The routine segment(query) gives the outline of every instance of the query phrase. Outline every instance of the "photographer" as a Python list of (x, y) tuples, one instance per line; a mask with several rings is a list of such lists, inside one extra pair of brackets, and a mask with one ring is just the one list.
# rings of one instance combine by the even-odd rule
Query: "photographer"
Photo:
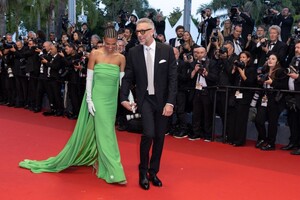
[(67, 44), (65, 47), (66, 56), (64, 61), (68, 72), (67, 76), (68, 82), (68, 95), (70, 99), (70, 102), (72, 106), (72, 113), (69, 113), (68, 116), (69, 119), (77, 119), (79, 113), (80, 107), (80, 105), (82, 98), (80, 90), (82, 88), (80, 84), (81, 84), (80, 79), (81, 81), (80, 75), (81, 69), (82, 71), (82, 66), (80, 63), (81, 56), (77, 53), (75, 46), (72, 44)]
[(25, 56), (25, 50), (26, 52), (28, 47), (24, 47), (22, 41), (21, 42), (20, 40), (16, 42), (16, 47), (11, 50), (14, 54), (14, 65), (13, 70), (15, 75), (16, 85), (16, 107), (23, 107), (27, 105), (28, 99), (27, 100), (28, 94), (28, 78), (26, 75), (26, 68), (27, 60)]
[(257, 28), (256, 33), (253, 35), (248, 35), (246, 47), (245, 49), (249, 52), (251, 52), (252, 57), (254, 66), (257, 68), (258, 67), (260, 67), (264, 65), (266, 61), (266, 59), (263, 55), (263, 52), (262, 47), (267, 45), (266, 31), (266, 27), (263, 25), (258, 25)]
[(88, 27), (87, 23), (83, 23), (81, 26), (81, 32), (80, 30), (81, 35), (81, 39), (83, 44), (87, 45), (91, 43), (90, 42), (92, 34), (88, 28)]
[(189, 140), (196, 140), (202, 138), (206, 141), (211, 141), (212, 135), (212, 129), (213, 109), (214, 89), (208, 87), (212, 86), (216, 86), (218, 79), (218, 71), (217, 62), (213, 60), (207, 58), (207, 53), (205, 47), (198, 47), (194, 49), (195, 61), (193, 64), (193, 69), (191, 73), (191, 78), (193, 81), (193, 87), (195, 87), (195, 92), (193, 100), (193, 106), (192, 125), (193, 133), (189, 136)]
[(224, 38), (219, 29), (213, 29), (212, 34), (211, 34), (208, 46), (207, 45), (208, 58), (213, 59), (214, 59), (215, 54), (216, 50), (220, 48), (223, 44), (224, 42)]
[(199, 24), (199, 33), (201, 33), (201, 45), (205, 47), (207, 47), (209, 39), (213, 29), (216, 28), (217, 24), (217, 20), (211, 16), (212, 12), (211, 8), (207, 8), (201, 11), (201, 13), (202, 20)]
[[(229, 132), (228, 139), (233, 142), (233, 145), (237, 147), (240, 146), (244, 146), (246, 142), (247, 130), (247, 126), (249, 113), (250, 103), (252, 99), (254, 92), (250, 90), (236, 89), (235, 92), (235, 104), (233, 112), (233, 118), (229, 126), (232, 127), (228, 128), (234, 132)], [(256, 87), (257, 81), (257, 75), (256, 68), (252, 64), (251, 59), (251, 55), (248, 51), (244, 51), (239, 55), (239, 59), (234, 62), (233, 72), (234, 80), (234, 86), (243, 87)]]
[[(234, 61), (238, 59), (238, 57), (234, 52), (234, 46), (233, 42), (229, 41), (225, 41), (223, 45), (220, 49), (216, 51), (216, 55), (218, 70), (218, 84), (220, 87), (225, 86), (232, 86), (233, 84), (233, 65)], [(226, 125), (225, 136), (229, 134), (227, 133), (234, 132), (228, 128), (230, 128), (229, 124), (231, 123), (230, 120), (233, 117), (231, 116), (235, 113), (233, 111), (235, 95), (233, 90), (229, 90), (228, 96), (227, 115), (227, 121)], [(225, 116), (225, 112), (226, 104), (225, 106), (226, 99), (226, 95), (225, 90), (217, 93), (217, 106), (216, 108), (218, 113), (222, 120), (223, 125), (224, 127)], [(234, 141), (228, 141), (227, 142), (231, 143)], [(225, 139), (227, 138), (222, 138)]]
[(241, 36), (243, 28), (242, 27), (240, 24), (236, 24), (238, 25), (235, 25), (232, 33), (230, 36), (224, 38), (225, 41), (231, 41), (234, 45), (235, 54), (238, 55), (244, 50), (245, 46), (245, 41)]
[(127, 54), (129, 50), (129, 49), (137, 45), (138, 44), (138, 40), (133, 37), (133, 30), (130, 28), (125, 28), (124, 32), (124, 36), (123, 39), (126, 44), (125, 48), (126, 52)]
[[(256, 145), (256, 148), (259, 148), (264, 151), (275, 150), (275, 144), (277, 133), (278, 121), (280, 113), (283, 111), (285, 102), (284, 101), (284, 95), (281, 93), (273, 91), (269, 91), (268, 89), (276, 89), (283, 90), (287, 89), (288, 85), (288, 77), (283, 69), (280, 64), (279, 57), (273, 53), (269, 55), (263, 74), (258, 76), (258, 82), (266, 89), (263, 93), (259, 95), (257, 102), (257, 113), (255, 121), (255, 125), (258, 132), (258, 137)], [(268, 120), (268, 130), (266, 130), (265, 123)]]
[[(45, 60), (50, 61), (51, 57), (50, 51), (51, 49), (52, 42), (48, 41), (44, 42), (41, 49), (37, 47), (35, 42), (30, 40), (29, 45), (29, 49), (27, 53), (26, 54), (28, 57), (28, 67), (33, 68), (28, 71), (32, 71), (30, 73), (30, 78), (31, 84), (35, 84), (33, 89), (33, 87), (30, 88), (30, 100), (29, 108), (33, 107), (33, 111), (36, 113), (41, 112), (43, 103), (43, 98), (45, 93), (46, 93), (49, 100), (50, 108), (52, 103), (51, 101), (50, 103), (51, 92), (51, 88), (48, 87), (48, 81), (47, 72), (48, 70), (45, 64), (40, 61)], [(55, 113), (49, 112), (44, 112), (43, 114), (47, 116), (48, 115), (52, 115)], [(34, 75), (33, 74), (39, 74), (37, 75), (32, 76)]]
[(157, 13), (156, 18), (156, 20), (152, 19), (153, 23), (154, 22), (156, 33), (157, 35), (162, 34), (165, 38), (165, 21), (162, 13), (160, 12), (161, 13)]
[(129, 18), (129, 23), (125, 24), (125, 31), (127, 27), (128, 28), (131, 30), (132, 37), (136, 39), (137, 39), (137, 37), (135, 33), (136, 29), (136, 23), (138, 19), (138, 17), (134, 14), (132, 13)]
[(255, 22), (251, 17), (250, 13), (246, 12), (241, 12), (238, 6), (237, 5), (233, 5), (230, 10), (230, 19), (233, 25), (238, 25), (239, 23), (242, 27), (242, 31), (241, 36), (245, 42), (247, 39), (248, 34), (252, 34), (254, 28)]
[(57, 47), (51, 43), (50, 48), (50, 54), (49, 59), (41, 58), (41, 63), (43, 64), (44, 68), (44, 72), (47, 78), (46, 85), (47, 83), (48, 91), (48, 97), (50, 105), (51, 111), (46, 113), (44, 113), (44, 115), (49, 116), (49, 115), (62, 116), (63, 114), (63, 103), (61, 95), (61, 82), (57, 81), (59, 80), (59, 72), (61, 68), (64, 63), (63, 58), (63, 53), (57, 51)]
[(12, 35), (9, 33), (8, 32), (5, 36), (6, 40), (4, 41), (3, 48), (4, 46), (2, 61), (4, 65), (4, 70), (6, 71), (7, 75), (5, 78), (5, 84), (6, 88), (5, 88), (7, 96), (7, 101), (6, 105), (9, 106), (14, 106), (16, 102), (16, 95), (15, 76), (15, 72), (13, 71), (14, 61), (14, 55), (13, 50), (15, 49), (15, 45), (16, 45), (12, 40)]
[[(286, 95), (286, 107), (288, 112), (287, 117), (288, 115), (288, 123), (290, 131), (290, 136), (288, 145), (282, 147), (281, 149), (284, 150), (292, 150), (296, 148), (297, 150), (291, 152), (292, 155), (300, 155), (300, 94), (295, 94), (291, 93)], [(286, 72), (289, 77), (288, 85), (288, 89), (291, 91), (300, 91), (300, 80), (299, 76), (300, 62), (300, 41), (298, 40), (295, 45), (295, 58), (294, 56), (289, 66), (289, 67)]]
[(281, 36), (282, 42), (286, 43), (291, 34), (291, 30), (294, 20), (292, 16), (291, 15), (289, 8), (286, 7), (282, 9), (281, 13), (278, 11), (274, 9), (269, 9), (272, 14), (273, 12), (274, 16), (272, 25), (278, 25), (281, 29)]
[(262, 51), (263, 49), (262, 55), (262, 59), (267, 60), (269, 56), (269, 55), (274, 54), (278, 55), (278, 57), (281, 67), (286, 67), (286, 63), (285, 62), (287, 50), (287, 46), (283, 41), (282, 43), (280, 35), (281, 33), (281, 29), (280, 27), (276, 25), (273, 25), (269, 27), (269, 38), (268, 42), (267, 39), (262, 39), (261, 42), (267, 45), (262, 45)]

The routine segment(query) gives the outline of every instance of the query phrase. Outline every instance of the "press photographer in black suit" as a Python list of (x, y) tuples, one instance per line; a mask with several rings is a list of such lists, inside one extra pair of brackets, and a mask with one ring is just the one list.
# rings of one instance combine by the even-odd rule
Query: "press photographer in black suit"
[[(220, 86), (233, 86), (233, 65), (234, 61), (238, 59), (238, 57), (234, 52), (234, 46), (233, 42), (229, 41), (225, 41), (223, 45), (220, 49), (216, 51), (216, 54), (218, 70), (219, 75), (218, 84)], [(233, 132), (229, 128), (231, 127), (227, 125), (231, 123), (232, 116), (234, 113), (233, 107), (234, 105), (234, 98), (235, 98), (233, 90), (229, 90), (228, 96), (227, 115), (226, 130), (223, 130), (227, 136), (229, 132)], [(223, 126), (224, 128), (225, 118), (225, 112), (226, 104), (225, 106), (226, 98), (226, 94), (224, 89), (223, 92), (218, 92), (217, 95), (217, 106), (216, 108), (218, 113), (222, 120)], [(233, 141), (229, 139), (224, 138), (222, 138), (227, 140), (227, 142), (232, 143)]]
[[(300, 94), (295, 94), (291, 93), (286, 95), (286, 106), (288, 113), (288, 123), (290, 130), (289, 144), (280, 148), (283, 150), (290, 150), (297, 149), (296, 151), (292, 151), (291, 154), (294, 155), (300, 155)], [(288, 89), (292, 91), (300, 91), (300, 80), (299, 76), (300, 62), (300, 41), (298, 40), (295, 45), (295, 58), (294, 56), (289, 66), (289, 67), (286, 72), (289, 77), (288, 85)]]
[(262, 48), (263, 52), (262, 53), (261, 59), (263, 59), (267, 60), (270, 54), (276, 54), (278, 57), (281, 67), (285, 68), (286, 67), (285, 58), (286, 60), (287, 49), (287, 45), (283, 42), (281, 40), (281, 35), (280, 37), (281, 32), (281, 28), (280, 27), (276, 25), (271, 25), (273, 26), (270, 26), (268, 31), (270, 40), (264, 39), (261, 40), (262, 43), (266, 43), (266, 45), (263, 45)]
[[(233, 143), (235, 147), (242, 146), (246, 143), (247, 129), (248, 118), (250, 105), (254, 92), (250, 90), (244, 89), (235, 89), (235, 103), (233, 113), (233, 119), (229, 125), (228, 123), (229, 129), (233, 131), (229, 133), (228, 139), (229, 137)], [(248, 51), (244, 51), (239, 54), (239, 59), (234, 62), (233, 72), (234, 80), (234, 86), (243, 87), (255, 87), (257, 83), (257, 72), (256, 68), (252, 65), (251, 55)]]
[(214, 89), (207, 87), (216, 86), (218, 79), (218, 72), (217, 61), (210, 59), (208, 59), (206, 49), (203, 47), (198, 47), (194, 49), (195, 61), (193, 64), (193, 69), (190, 77), (193, 81), (193, 87), (195, 88), (195, 92), (193, 102), (193, 107), (192, 126), (193, 134), (189, 136), (189, 140), (197, 140), (204, 137), (204, 140), (210, 141), (212, 137), (212, 131), (213, 109)]
[(16, 48), (13, 47), (12, 52), (14, 52), (14, 68), (13, 66), (15, 76), (17, 93), (16, 98), (16, 107), (23, 107), (27, 105), (28, 99), (27, 100), (28, 94), (28, 76), (26, 76), (26, 67), (27, 59), (25, 58), (25, 54), (24, 54), (28, 47), (24, 47), (22, 41), (17, 41), (16, 44)]
[(43, 68), (47, 71), (44, 72), (47, 78), (48, 96), (51, 108), (51, 115), (60, 116), (64, 115), (63, 114), (63, 103), (61, 95), (61, 88), (62, 84), (58, 81), (59, 79), (59, 72), (61, 69), (64, 63), (63, 57), (63, 53), (57, 51), (57, 47), (54, 44), (50, 45), (50, 59), (48, 60), (44, 58), (41, 59), (41, 63), (46, 67)]
[[(40, 60), (38, 55), (43, 50), (38, 48), (43, 48), (37, 46), (36, 40), (29, 39), (28, 44), (28, 48), (24, 53), (27, 60), (26, 67), (26, 77), (27, 75), (29, 79), (28, 92), (28, 102), (27, 108), (33, 111), (37, 111), (36, 107), (41, 106), (41, 102), (39, 102), (37, 98), (38, 94), (38, 79), (40, 71), (40, 64), (41, 66)], [(40, 112), (41, 107), (37, 108)]]
[(291, 29), (293, 25), (294, 20), (292, 16), (291, 17), (290, 9), (286, 7), (284, 7), (281, 12), (281, 13), (278, 11), (274, 9), (270, 9), (270, 12), (274, 14), (275, 15), (273, 19), (273, 24), (271, 25), (278, 25), (281, 29), (281, 36), (282, 42), (286, 43), (291, 34)]
[(236, 24), (238, 25), (235, 25), (232, 33), (230, 36), (224, 38), (224, 41), (228, 41), (228, 40), (232, 42), (234, 46), (234, 52), (237, 56), (238, 55), (244, 50), (245, 46), (245, 42), (243, 38), (241, 36), (243, 28), (242, 27), (240, 24)]
[(212, 12), (211, 8), (205, 8), (205, 9), (201, 11), (201, 14), (203, 21), (200, 22), (199, 27), (199, 32), (202, 34), (201, 39), (201, 45), (205, 47), (207, 47), (209, 40), (210, 37), (213, 29), (216, 28), (217, 24), (217, 19), (211, 16)]
[(66, 54), (64, 64), (65, 62), (67, 73), (68, 71), (67, 77), (66, 77), (68, 81), (68, 93), (72, 107), (72, 113), (69, 113), (68, 118), (73, 119), (77, 119), (79, 113), (82, 96), (81, 98), (81, 92), (79, 92), (81, 88), (80, 86), (81, 82), (80, 72), (81, 70), (81, 66), (80, 66), (78, 61), (80, 60), (81, 56), (77, 53), (76, 48), (73, 44), (70, 43), (65, 46), (65, 50)]

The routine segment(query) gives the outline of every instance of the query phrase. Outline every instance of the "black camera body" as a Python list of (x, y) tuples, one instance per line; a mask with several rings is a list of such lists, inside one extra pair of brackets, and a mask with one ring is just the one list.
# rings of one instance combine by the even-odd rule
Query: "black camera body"
[(262, 47), (266, 47), (268, 43), (268, 42), (267, 38), (265, 41), (261, 43), (261, 45)]
[(258, 77), (259, 77), (258, 82), (259, 84), (263, 84), (265, 81), (269, 79), (269, 77), (268, 73), (263, 73), (265, 74), (259, 74)]
[(203, 74), (205, 68), (206, 60), (204, 57), (203, 59), (199, 60), (197, 60), (196, 64), (200, 65), (199, 66), (199, 68), (198, 73)]
[(223, 48), (222, 46), (219, 50), (219, 54), (223, 54), (228, 53), (228, 49), (227, 48), (223, 46)]
[(185, 54), (188, 60), (192, 59), (193, 58), (193, 54), (194, 53), (190, 52)]
[(251, 37), (251, 39), (256, 40), (259, 38), (257, 34), (253, 34)]
[(234, 65), (237, 67), (241, 68), (242, 70), (245, 69), (246, 66), (244, 62), (242, 61), (236, 60), (235, 62), (234, 60)]
[(217, 42), (218, 41), (218, 37), (214, 36), (211, 38), (211, 42)]

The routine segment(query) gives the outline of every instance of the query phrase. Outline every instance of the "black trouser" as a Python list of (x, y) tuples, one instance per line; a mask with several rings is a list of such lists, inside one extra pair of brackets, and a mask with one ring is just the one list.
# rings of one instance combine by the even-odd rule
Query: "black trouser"
[[(276, 138), (277, 134), (278, 124), (278, 120), (281, 112), (280, 105), (276, 102), (274, 98), (270, 98), (267, 103), (267, 107), (264, 107), (260, 105), (257, 108), (257, 113), (255, 123), (256, 128), (258, 132), (258, 140), (265, 140), (268, 144), (273, 145), (275, 145)], [(268, 122), (268, 131), (266, 130), (265, 123), (267, 120)]]
[[(145, 174), (148, 172), (153, 175), (159, 173), (160, 163), (164, 143), (165, 133), (167, 132), (168, 124), (168, 117), (162, 116), (162, 108), (158, 105), (155, 95), (150, 95), (152, 96), (147, 95), (144, 100), (143, 104), (141, 106), (141, 112), (143, 128), (143, 132), (141, 137), (140, 148), (140, 160), (139, 169), (140, 173)], [(152, 153), (149, 166), (149, 152), (152, 145)]]
[(72, 106), (74, 115), (78, 115), (79, 113), (80, 108), (82, 101), (85, 89), (85, 88), (84, 84), (80, 83), (73, 83), (69, 82), (68, 85), (68, 92)]
[(10, 105), (14, 105), (16, 102), (16, 86), (15, 77), (10, 77), (6, 78), (6, 84), (5, 82), (6, 87), (7, 97), (7, 101)]
[(49, 90), (49, 94), (48, 95), (51, 108), (52, 109), (58, 111), (63, 111), (63, 101), (61, 93), (61, 90), (62, 84), (55, 79), (52, 79), (48, 81), (48, 86), (47, 86)]
[(196, 90), (195, 93), (193, 103), (193, 107), (192, 124), (193, 134), (202, 137), (207, 138), (211, 138), (212, 136), (212, 130), (213, 110), (213, 103), (210, 97), (209, 91), (206, 89), (202, 89), (204, 90)]
[(41, 104), (42, 100), (39, 101), (38, 96), (39, 81), (36, 76), (31, 76), (29, 80), (28, 91), (28, 106), (33, 108), (36, 107), (41, 106)]
[[(223, 134), (224, 132), (225, 118), (226, 100), (226, 93), (224, 92), (218, 92), (217, 95), (217, 99), (216, 110), (222, 121), (223, 127)], [(229, 133), (234, 131), (234, 126), (232, 126), (234, 119), (234, 107), (233, 102), (228, 100), (227, 111), (226, 119), (226, 123), (225, 138), (227, 136), (231, 137)], [(233, 138), (227, 138), (228, 142), (233, 142), (232, 139)], [(233, 94), (229, 94), (229, 99), (230, 97), (232, 100), (232, 95)], [(231, 98), (230, 96), (231, 95)]]
[(231, 122), (232, 124), (228, 126), (233, 126), (232, 128), (233, 132), (229, 132), (229, 134), (228, 138), (230, 138), (234, 144), (242, 145), (245, 144), (246, 140), (247, 132), (247, 126), (248, 122), (249, 110), (250, 106), (248, 105), (237, 103), (234, 109), (234, 111), (232, 117), (233, 120)]
[(181, 128), (185, 128), (187, 127), (187, 123), (186, 106), (187, 95), (186, 91), (180, 91), (180, 89), (177, 93), (176, 101), (176, 105), (175, 110), (177, 118), (178, 123)]
[(300, 109), (296, 107), (295, 109), (288, 109), (288, 116), (287, 114), (288, 123), (290, 130), (290, 136), (289, 141), (290, 139), (290, 144), (293, 144), (297, 146), (300, 146)]
[(38, 109), (42, 108), (43, 98), (43, 97), (46, 92), (49, 102), (49, 104), (52, 110), (53, 104), (53, 97), (51, 95), (51, 89), (49, 87), (49, 80), (45, 79), (39, 79), (38, 82), (37, 90), (36, 95), (36, 108)]
[(28, 77), (24, 75), (18, 75), (20, 76), (16, 76), (16, 81), (17, 97), (17, 103), (19, 106), (23, 106), (28, 104)]

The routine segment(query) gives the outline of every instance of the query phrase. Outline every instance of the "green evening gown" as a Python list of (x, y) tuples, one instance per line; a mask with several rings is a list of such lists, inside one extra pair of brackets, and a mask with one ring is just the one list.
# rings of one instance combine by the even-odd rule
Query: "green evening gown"
[(120, 155), (115, 132), (115, 120), (117, 107), (119, 82), (119, 69), (118, 65), (100, 63), (95, 65), (93, 82), (92, 97), (96, 112), (94, 117), (89, 114), (87, 104), (84, 96), (75, 128), (71, 137), (61, 152), (57, 156), (48, 158), (48, 159), (39, 161), (26, 159), (18, 164), (19, 166), (30, 170), (35, 173), (48, 172), (59, 172), (71, 166), (93, 165), (98, 166), (97, 176), (109, 183), (121, 182), (126, 180), (123, 168), (121, 162)]

